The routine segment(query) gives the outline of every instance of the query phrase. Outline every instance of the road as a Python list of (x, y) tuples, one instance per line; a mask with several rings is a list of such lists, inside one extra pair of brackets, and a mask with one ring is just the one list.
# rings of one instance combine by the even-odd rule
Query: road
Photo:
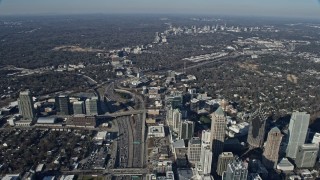
[(145, 168), (117, 168), (115, 169), (95, 170), (78, 170), (66, 171), (62, 171), (61, 170), (62, 174), (68, 175), (66, 174), (73, 174), (71, 175), (78, 174), (83, 174), (90, 175), (90, 174), (94, 175), (111, 174), (115, 176), (133, 175), (144, 175), (148, 174), (149, 170)]
[(143, 110), (136, 110), (124, 111), (120, 111), (113, 113), (106, 113), (103, 115), (98, 115), (98, 117), (114, 117), (114, 118), (122, 116), (127, 116), (139, 114), (146, 113), (146, 110), (142, 109)]

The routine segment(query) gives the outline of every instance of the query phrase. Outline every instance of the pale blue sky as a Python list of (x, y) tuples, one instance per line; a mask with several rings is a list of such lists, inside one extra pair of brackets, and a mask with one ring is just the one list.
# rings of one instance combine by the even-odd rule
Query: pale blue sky
[(233, 15), (266, 16), (306, 17), (313, 17), (320, 18), (320, 5), (319, 0), (0, 0), (0, 15), (33, 14), (59, 14), (104, 13), (168, 13), (173, 14), (177, 13), (182, 14), (210, 14)]

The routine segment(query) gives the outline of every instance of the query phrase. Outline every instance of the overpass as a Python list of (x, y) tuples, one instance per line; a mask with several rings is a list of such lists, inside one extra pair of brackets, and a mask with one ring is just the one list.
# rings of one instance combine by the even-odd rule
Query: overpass
[(148, 112), (144, 109), (142, 110), (133, 110), (120, 112), (110, 113), (106, 113), (103, 115), (98, 115), (98, 117), (114, 117), (114, 118), (123, 116), (127, 116), (141, 114)]
[(103, 172), (106, 174), (111, 174), (115, 176), (132, 175), (145, 175), (149, 173), (148, 169), (138, 168), (121, 168), (119, 169), (108, 169)]

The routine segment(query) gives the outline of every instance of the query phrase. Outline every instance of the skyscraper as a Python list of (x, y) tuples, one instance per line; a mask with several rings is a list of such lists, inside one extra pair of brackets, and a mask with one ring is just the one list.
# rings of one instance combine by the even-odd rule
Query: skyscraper
[(226, 119), (224, 112), (221, 107), (220, 105), (219, 107), (215, 112), (211, 114), (212, 123), (211, 124), (211, 143), (210, 147), (213, 153), (213, 169), (214, 167), (215, 169), (218, 158), (218, 157), (223, 151), (225, 137)]
[(266, 168), (273, 169), (271, 168), (276, 168), (277, 162), (278, 162), (280, 145), (282, 140), (283, 135), (282, 135), (280, 130), (276, 127), (273, 127), (268, 134), (266, 145), (263, 154), (262, 161)]
[(202, 131), (201, 146), (200, 164), (200, 165), (202, 172), (203, 175), (207, 175), (211, 173), (212, 157), (212, 152), (210, 147), (211, 141), (211, 131), (209, 130), (204, 130)]
[(232, 163), (233, 159), (234, 161), (234, 156), (232, 152), (224, 152), (220, 154), (218, 159), (217, 174), (220, 176), (224, 175), (223, 174), (227, 169), (229, 163)]
[(195, 126), (193, 121), (190, 121), (185, 120), (181, 121), (181, 123), (179, 131), (179, 139), (191, 139), (193, 137), (194, 131), (194, 126)]
[(92, 97), (91, 99), (87, 99), (85, 102), (86, 106), (86, 114), (89, 115), (98, 115), (98, 98), (96, 97)]
[(299, 146), (304, 144), (305, 142), (309, 124), (310, 114), (308, 114), (305, 112), (293, 112), (290, 121), (289, 126), (289, 130), (288, 134), (289, 138), (288, 139), (286, 153), (287, 157), (294, 159), (296, 158), (296, 156), (298, 149)]
[(83, 101), (76, 101), (78, 102), (73, 102), (73, 114), (85, 114), (85, 106)]
[(319, 149), (319, 145), (315, 144), (303, 144), (298, 147), (297, 155), (296, 156), (295, 163), (298, 168), (311, 168), (315, 165)]
[(247, 165), (240, 160), (239, 159), (235, 159), (230, 163), (228, 164), (227, 169), (224, 173), (223, 176), (222, 180), (247, 180), (248, 173), (248, 169)]
[(204, 146), (210, 146), (211, 142), (211, 131), (209, 130), (203, 130), (202, 133), (201, 140), (202, 146), (206, 147)]
[(180, 125), (182, 120), (182, 114), (180, 110), (178, 109), (174, 109), (172, 115), (172, 121), (173, 131), (178, 132), (179, 132)]
[(169, 127), (173, 130), (173, 113), (174, 109), (170, 106), (165, 109), (167, 109), (166, 118), (167, 123)]
[(265, 113), (265, 112), (262, 111), (261, 107), (253, 113), (250, 117), (250, 124), (249, 128), (248, 137), (247, 141), (251, 149), (252, 148), (260, 148), (263, 146), (265, 134), (266, 123), (267, 117)]
[(20, 92), (18, 104), (19, 108), (19, 112), (22, 116), (24, 119), (33, 120), (35, 116), (34, 106), (32, 96), (30, 91), (28, 90)]
[(201, 147), (200, 164), (202, 169), (202, 173), (203, 175), (207, 175), (211, 174), (211, 172), (212, 166), (211, 168), (212, 162), (212, 154), (213, 156), (211, 149), (210, 151), (210, 146), (204, 146), (206, 147)]
[(69, 97), (64, 95), (61, 95), (56, 98), (56, 103), (58, 108), (58, 112), (62, 115), (70, 115), (70, 101)]
[(200, 138), (196, 137), (194, 137), (190, 139), (188, 145), (188, 159), (190, 163), (195, 164), (199, 162), (200, 161), (201, 147), (201, 142)]

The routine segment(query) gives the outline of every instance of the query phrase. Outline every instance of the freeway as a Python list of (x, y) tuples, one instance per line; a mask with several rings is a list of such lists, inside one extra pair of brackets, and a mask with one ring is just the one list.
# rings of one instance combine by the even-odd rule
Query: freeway
[(145, 168), (118, 168), (116, 169), (95, 170), (79, 170), (65, 171), (61, 171), (63, 175), (64, 174), (84, 174), (88, 175), (92, 174), (96, 175), (97, 174), (110, 174), (115, 176), (132, 175), (143, 175), (148, 174), (149, 170)]
[[(128, 107), (129, 111), (119, 111), (112, 113), (108, 113), (99, 116), (110, 117), (115, 117), (119, 127), (119, 134), (125, 134), (121, 137), (118, 149), (120, 148), (119, 152), (118, 161), (120, 160), (119, 167), (127, 167), (140, 168), (144, 167), (146, 159), (145, 157), (146, 151), (146, 147), (145, 140), (146, 142), (145, 126), (146, 112), (145, 105), (143, 97), (139, 94), (132, 92), (128, 89), (122, 88), (116, 83), (112, 82), (106, 86), (105, 91), (105, 95), (108, 101), (120, 101), (123, 99), (119, 99), (118, 95), (113, 92), (117, 92), (129, 94), (132, 96), (136, 103), (135, 109), (131, 107)], [(114, 89), (116, 85), (117, 89)]]
[(230, 53), (229, 55), (231, 56), (225, 56), (214, 60), (202, 62), (196, 64), (191, 66), (186, 67), (186, 70), (188, 70), (192, 69), (206, 65), (213, 63), (219, 62), (224, 60), (229, 59), (236, 58), (240, 56), (240, 54), (236, 53)]

